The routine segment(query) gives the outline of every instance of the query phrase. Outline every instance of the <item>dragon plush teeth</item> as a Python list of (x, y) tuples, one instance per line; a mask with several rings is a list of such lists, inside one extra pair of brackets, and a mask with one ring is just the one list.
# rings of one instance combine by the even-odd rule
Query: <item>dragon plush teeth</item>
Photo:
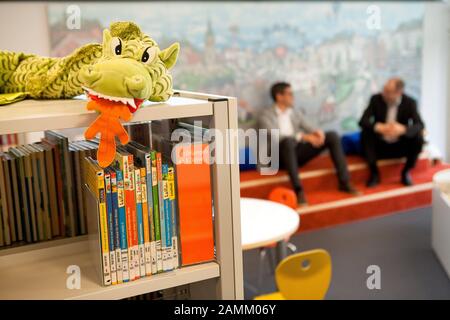
[(101, 100), (99, 99), (107, 100), (115, 102), (120, 102), (129, 106), (130, 110), (130, 112), (135, 112), (140, 105), (145, 101), (144, 99), (132, 98), (117, 97), (105, 95), (101, 93), (95, 91), (85, 87), (82, 89), (85, 89), (87, 95), (93, 100)]
[(180, 45), (176, 43), (161, 51), (156, 42), (142, 32), (137, 25), (131, 22), (117, 22), (111, 24), (109, 29), (104, 30), (102, 44), (89, 44), (78, 49), (68, 56), (61, 58), (49, 58), (12, 52), (0, 51), (0, 104), (8, 104), (27, 97), (38, 99), (53, 99), (70, 98), (85, 92), (90, 99), (87, 106), (88, 110), (95, 110), (101, 114), (85, 132), (85, 137), (91, 139), (100, 133), (100, 143), (97, 157), (100, 165), (106, 167), (113, 161), (116, 147), (115, 140), (116, 135), (122, 144), (128, 143), (128, 136), (120, 121), (129, 121), (133, 113), (147, 100), (159, 102), (169, 99), (173, 94), (172, 79), (168, 71), (176, 63)]

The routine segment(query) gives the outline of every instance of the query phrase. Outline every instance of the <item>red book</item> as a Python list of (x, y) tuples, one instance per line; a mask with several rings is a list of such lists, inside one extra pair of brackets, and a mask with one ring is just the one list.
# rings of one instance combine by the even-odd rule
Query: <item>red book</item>
[(127, 224), (128, 222), (128, 216), (130, 216), (131, 224), (131, 242), (129, 242), (129, 246), (131, 246), (133, 251), (133, 265), (135, 270), (134, 275), (134, 279), (140, 279), (140, 272), (138, 240), (138, 231), (136, 206), (135, 189), (135, 179), (134, 170), (133, 155), (129, 154), (128, 157), (128, 163), (130, 182), (129, 188), (125, 190), (125, 204), (127, 216)]
[(189, 265), (214, 260), (214, 240), (213, 229), (211, 179), (209, 159), (204, 159), (204, 155), (209, 155), (209, 148), (208, 144), (194, 145), (175, 145), (176, 151), (176, 176), (179, 219), (181, 258), (182, 265)]

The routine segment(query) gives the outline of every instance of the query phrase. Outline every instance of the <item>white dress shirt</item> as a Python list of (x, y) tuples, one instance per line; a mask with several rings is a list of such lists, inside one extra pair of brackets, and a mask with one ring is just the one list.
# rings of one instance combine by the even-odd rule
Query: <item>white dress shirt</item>
[[(388, 104), (387, 107), (387, 112), (386, 116), (385, 123), (393, 123), (397, 121), (397, 119), (398, 109), (401, 102), (401, 97), (399, 100), (391, 104)], [(385, 141), (389, 143), (392, 143), (397, 142), (398, 139), (396, 138), (392, 139), (388, 138), (385, 138)]]
[(387, 113), (385, 122), (388, 123), (392, 123), (396, 122), (398, 111), (399, 106), (401, 102), (401, 97), (399, 100), (392, 104), (388, 104)]
[(302, 134), (300, 133), (295, 134), (295, 131), (296, 132), (292, 123), (291, 117), (292, 113), (292, 108), (286, 108), (282, 110), (277, 106), (275, 104), (275, 107), (278, 119), (278, 123), (280, 131), (280, 138), (282, 139), (288, 137), (293, 137), (298, 141), (302, 140), (301, 139)]

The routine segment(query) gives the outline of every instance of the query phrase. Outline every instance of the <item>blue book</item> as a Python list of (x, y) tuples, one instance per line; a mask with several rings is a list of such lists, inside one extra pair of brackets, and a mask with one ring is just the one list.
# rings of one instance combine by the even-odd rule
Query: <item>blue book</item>
[(114, 246), (116, 258), (116, 262), (117, 280), (118, 284), (123, 282), (123, 277), (121, 253), (120, 238), (119, 223), (118, 202), (117, 179), (115, 170), (109, 170), (111, 182), (111, 196), (112, 210), (113, 224), (114, 242)]
[(117, 203), (118, 213), (119, 233), (120, 247), (121, 251), (122, 271), (123, 282), (128, 282), (130, 278), (129, 270), (130, 266), (130, 262), (128, 250), (127, 233), (126, 221), (125, 198), (124, 189), (123, 172), (119, 169), (115, 169), (116, 176), (117, 182)]
[(115, 252), (114, 243), (114, 232), (113, 217), (112, 198), (111, 179), (110, 172), (108, 169), (104, 169), (104, 174), (106, 194), (106, 203), (107, 215), (108, 227), (107, 225), (108, 233), (108, 238), (110, 259), (111, 269), (111, 284), (117, 284), (117, 273)]
[(173, 268), (175, 269), (179, 267), (179, 254), (178, 247), (179, 249), (178, 240), (178, 221), (177, 214), (178, 216), (177, 207), (176, 195), (175, 174), (175, 168), (171, 165), (168, 169), (169, 197), (171, 213), (171, 228), (172, 240)]
[(172, 226), (171, 207), (169, 195), (168, 167), (168, 164), (162, 164), (162, 170), (163, 190), (164, 224), (164, 231), (165, 235), (164, 240), (164, 245), (163, 247), (166, 254), (166, 262), (163, 266), (165, 271), (173, 269), (173, 265), (172, 256), (173, 256), (172, 249)]
[(139, 273), (141, 277), (146, 277), (146, 272), (145, 265), (146, 267), (145, 255), (144, 234), (143, 225), (142, 202), (142, 197), (141, 193), (142, 193), (141, 183), (140, 168), (135, 168), (134, 173), (135, 171), (135, 188), (136, 210), (137, 225), (138, 237), (138, 241), (139, 263)]

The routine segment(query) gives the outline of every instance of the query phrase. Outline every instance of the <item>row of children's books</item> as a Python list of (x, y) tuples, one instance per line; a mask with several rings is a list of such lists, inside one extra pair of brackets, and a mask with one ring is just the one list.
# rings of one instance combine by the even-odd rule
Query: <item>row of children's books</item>
[[(213, 224), (213, 209), (211, 169), (208, 159), (202, 163), (193, 160), (209, 154), (207, 143), (195, 146), (173, 144), (166, 139), (159, 139), (156, 134), (149, 139), (148, 125), (130, 130), (131, 137), (140, 141), (132, 141), (125, 146), (118, 146), (115, 160), (111, 166), (103, 169), (98, 166), (96, 159), (98, 140), (70, 141), (62, 132), (44, 131), (44, 137), (39, 142), (12, 147), (6, 152), (0, 152), (0, 247), (4, 248), (60, 238), (100, 233), (98, 246), (102, 254), (101, 267), (103, 275), (102, 284), (119, 283), (184, 266), (213, 260), (215, 256)], [(172, 151), (176, 158), (183, 160), (173, 162)], [(134, 135), (133, 130), (141, 135)]]
[(94, 143), (88, 142), (69, 142), (67, 137), (53, 131), (46, 131), (43, 139), (39, 142), (12, 147), (6, 152), (0, 152), (0, 246), (5, 246), (30, 243), (70, 236), (82, 235), (87, 233), (85, 221), (85, 208), (82, 195), (82, 176), (80, 164), (84, 154), (88, 152), (94, 152), (98, 146)]
[(126, 147), (118, 147), (113, 166), (102, 169), (92, 157), (85, 158), (86, 176), (86, 185), (96, 200), (95, 213), (88, 216), (98, 218), (99, 238), (101, 245), (102, 276), (104, 285), (121, 283), (158, 273), (172, 270), (180, 266), (178, 215), (175, 169), (168, 158), (163, 160), (161, 153), (134, 142), (130, 142)]

